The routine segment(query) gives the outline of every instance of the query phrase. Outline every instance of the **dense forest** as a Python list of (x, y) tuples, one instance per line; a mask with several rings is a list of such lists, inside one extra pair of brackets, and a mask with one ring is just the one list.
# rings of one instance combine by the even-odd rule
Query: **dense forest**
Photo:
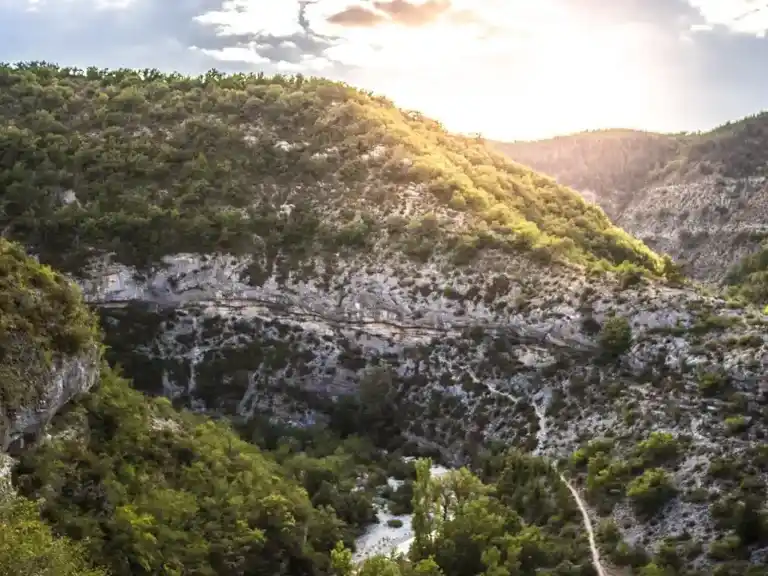
[[(492, 152), (479, 141), (446, 133), (439, 124), (419, 114), (400, 111), (388, 101), (337, 83), (315, 78), (210, 73), (201, 77), (163, 74), (155, 70), (77, 70), (37, 63), (0, 67), (0, 184), (0, 228), (5, 236), (21, 242), (45, 261), (67, 271), (79, 271), (93, 255), (111, 253), (117, 261), (147, 267), (169, 253), (217, 250), (263, 258), (272, 266), (278, 256), (304, 262), (313, 255), (374, 247), (393, 248), (421, 260), (442, 251), (464, 261), (485, 246), (513, 252), (533, 252), (543, 259), (609, 268), (625, 263), (659, 275), (665, 271), (662, 260), (645, 246), (612, 224), (600, 209), (584, 202), (578, 194)], [(421, 209), (413, 217), (400, 213), (405, 199), (395, 191), (404, 184), (412, 186)], [(295, 227), (286, 231), (278, 215), (290, 204)], [(451, 216), (450, 226), (439, 217)]]

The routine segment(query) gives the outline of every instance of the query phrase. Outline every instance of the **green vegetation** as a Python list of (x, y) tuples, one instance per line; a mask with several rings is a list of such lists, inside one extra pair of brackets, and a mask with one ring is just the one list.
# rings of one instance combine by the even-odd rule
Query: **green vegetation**
[(602, 350), (605, 356), (610, 359), (616, 359), (629, 350), (632, 340), (632, 333), (631, 328), (627, 319), (619, 316), (615, 316), (607, 319), (602, 327), (599, 336), (599, 342)]
[(546, 140), (530, 142), (493, 142), (493, 146), (513, 159), (547, 174), (557, 175), (559, 181), (580, 190), (592, 190), (599, 194), (629, 193), (645, 185), (663, 170), (680, 153), (681, 141), (677, 136), (630, 130), (595, 130)]
[[(584, 202), (578, 194), (501, 157), (473, 139), (450, 135), (437, 123), (418, 114), (398, 110), (388, 101), (327, 80), (299, 77), (209, 74), (194, 78), (148, 70), (77, 70), (36, 63), (0, 67), (0, 149), (7, 151), (0, 159), (0, 228), (61, 269), (77, 272), (92, 255), (114, 252), (116, 260), (146, 268), (174, 252), (229, 252), (253, 257), (257, 277), (287, 259), (307, 261), (308, 256), (394, 243), (414, 258), (426, 258), (435, 250), (449, 251), (462, 260), (483, 248), (530, 252), (538, 258), (607, 267), (627, 262), (654, 273), (663, 273), (663, 261), (640, 242), (612, 225), (600, 209)], [(405, 219), (400, 214), (409, 186), (418, 209)], [(452, 215), (459, 212), (469, 216), (460, 227)]]
[[(359, 467), (344, 450), (354, 448), (347, 442), (320, 459), (305, 451), (299, 438), (284, 437), (270, 453), (238, 439), (226, 425), (174, 410), (166, 399), (151, 400), (128, 388), (127, 382), (105, 369), (100, 388), (74, 405), (58, 422), (53, 439), (24, 454), (14, 474), (15, 484), (24, 496), (41, 500), (42, 517), (60, 534), (82, 543), (90, 558), (116, 575), (169, 574), (291, 574), (324, 575), (339, 572), (349, 558), (345, 550), (362, 527), (371, 522), (370, 492), (357, 490), (355, 480), (372, 467)], [(578, 511), (566, 488), (546, 461), (516, 453), (485, 460), (483, 481), (464, 469), (436, 479), (429, 477), (429, 462), (418, 463), (412, 489), (417, 545), (409, 560), (371, 559), (359, 573), (382, 574), (376, 566), (398, 567), (394, 574), (437, 574), (496, 573), (501, 567), (516, 568), (521, 575), (535, 575), (546, 567), (552, 575), (564, 576), (589, 566), (590, 558)], [(351, 438), (359, 458), (366, 459), (366, 447)], [(317, 432), (311, 442), (316, 449), (326, 441)], [(385, 473), (376, 481), (369, 475), (370, 488), (387, 481)], [(341, 470), (353, 471), (352, 477), (339, 476)]]
[[(555, 576), (592, 573), (588, 546), (580, 524), (580, 514), (569, 492), (547, 462), (518, 452), (510, 452), (487, 461), (484, 466), (486, 474), (482, 480), (464, 468), (437, 478), (429, 477), (429, 461), (421, 460), (416, 463), (417, 474), (414, 486), (414, 543), (407, 559), (373, 558), (363, 563), (358, 574), (404, 576), (420, 574), (428, 575), (461, 576), (469, 574), (488, 576), (507, 574), (530, 576), (546, 573)], [(341, 558), (338, 550), (334, 557)]]
[[(195, 78), (152, 71), (78, 71), (38, 64), (0, 67), (0, 230), (66, 272), (79, 273), (92, 257), (109, 254), (143, 272), (175, 252), (228, 252), (250, 259), (251, 282), (305, 270), (333, 279), (337, 262), (353, 255), (377, 264), (387, 258), (435, 259), (453, 278), (398, 278), (405, 289), (458, 303), (540, 314), (542, 291), (568, 288), (559, 276), (519, 283), (502, 270), (482, 269), (480, 281), (449, 265), (473, 262), (491, 250), (502, 252), (504, 263), (515, 257), (607, 270), (619, 281), (614, 292), (584, 288), (584, 330), (598, 337), (605, 363), (595, 366), (593, 353), (558, 345), (553, 365), (540, 368), (521, 355), (536, 338), (511, 327), (458, 329), (399, 352), (394, 344), (369, 355), (344, 335), (319, 335), (275, 320), (188, 316), (187, 310), (111, 309), (103, 318), (119, 327), (108, 359), (122, 358), (166, 331), (175, 335), (176, 353), (147, 355), (128, 366), (138, 388), (159, 392), (164, 377), (195, 384), (197, 397), (212, 414), (231, 414), (257, 377), (274, 378), (257, 399), (286, 400), (286, 413), (305, 407), (322, 423), (297, 430), (269, 419), (285, 415), (277, 409), (236, 425), (176, 410), (169, 400), (146, 398), (106, 367), (98, 389), (59, 414), (50, 439), (24, 452), (12, 478), (20, 497), (0, 505), (0, 539), (0, 561), (31, 573), (142, 575), (382, 575), (586, 576), (594, 572), (579, 510), (551, 463), (486, 441), (496, 436), (526, 450), (538, 441), (538, 405), (491, 390), (489, 382), (509, 381), (513, 393), (534, 373), (553, 388), (548, 414), (561, 423), (609, 408), (614, 438), (592, 441), (572, 455), (569, 472), (596, 512), (607, 515), (621, 502), (624, 521), (639, 527), (683, 503), (709, 509), (721, 539), (708, 551), (698, 542), (664, 541), (653, 555), (622, 543), (616, 525), (600, 525), (612, 559), (640, 574), (693, 575), (684, 559), (708, 556), (741, 571), (750, 550), (768, 542), (764, 481), (768, 459), (747, 444), (760, 444), (765, 409), (745, 387), (753, 373), (744, 360), (744, 381), (714, 370), (715, 362), (669, 362), (683, 347), (660, 338), (640, 351), (658, 353), (638, 382), (633, 366), (616, 361), (629, 351), (634, 338), (628, 318), (612, 316), (601, 326), (591, 316), (614, 296), (624, 309), (658, 312), (652, 295), (637, 308), (634, 287), (651, 274), (680, 279), (675, 265), (610, 224), (604, 213), (572, 192), (415, 113), (400, 111), (384, 99), (320, 79), (210, 74)], [(94, 320), (68, 282), (3, 239), (0, 256), (0, 399), (6, 412), (36, 401), (43, 376), (60, 356), (100, 350)], [(684, 410), (705, 409), (715, 423), (701, 422), (703, 434), (726, 431), (739, 457), (685, 462), (723, 490), (711, 491), (680, 476), (691, 437), (644, 432), (655, 416), (695, 430)], [(358, 568), (351, 566), (353, 541), (374, 521), (380, 503), (394, 514), (413, 513), (416, 542), (408, 557), (371, 559)], [(693, 326), (667, 329), (676, 336), (695, 335), (700, 358), (727, 337), (743, 345), (736, 314), (718, 315), (708, 305)], [(401, 456), (420, 452), (411, 442), (423, 439), (455, 450), (473, 466), (430, 479), (428, 462), (405, 463)], [(638, 175), (649, 163), (663, 171), (675, 144), (649, 135), (646, 142), (617, 148), (616, 167), (627, 161)], [(295, 383), (312, 380), (318, 368), (358, 383), (358, 395), (331, 399)], [(216, 342), (192, 369), (181, 353), (199, 335)], [(320, 347), (338, 358), (335, 366), (321, 366)], [(700, 397), (686, 398), (698, 376)], [(563, 294), (561, 311), (578, 305)], [(403, 481), (396, 490), (387, 484), (390, 476)], [(661, 393), (671, 404), (657, 410)], [(711, 450), (697, 441), (702, 457)]]
[(0, 238), (0, 433), (4, 417), (9, 417), (21, 407), (35, 405), (49, 379), (53, 362), (65, 356), (73, 356), (91, 350), (95, 352), (96, 321), (84, 305), (79, 291), (61, 275), (29, 258), (19, 246)]
[(678, 179), (697, 178), (714, 174), (734, 178), (767, 175), (768, 113), (763, 113), (735, 122), (730, 122), (709, 132), (693, 134), (663, 134), (631, 130), (595, 130), (533, 142), (492, 142), (493, 146), (513, 159), (544, 173), (557, 176), (560, 182), (578, 189), (594, 191), (599, 195), (614, 198), (617, 213), (634, 193), (644, 187), (661, 181), (674, 173)]
[(667, 464), (676, 461), (678, 457), (682, 455), (683, 451), (680, 443), (678, 439), (670, 433), (660, 432), (652, 432), (647, 439), (641, 442), (636, 446), (633, 456), (641, 461), (644, 466)]
[(706, 397), (714, 397), (719, 395), (727, 388), (727, 375), (722, 372), (716, 371), (718, 372), (704, 372), (699, 375), (699, 380), (698, 387), (701, 394)]
[(730, 287), (733, 294), (764, 306), (768, 303), (768, 245), (764, 245), (758, 252), (746, 256), (729, 271), (725, 281)]
[(627, 454), (627, 458), (616, 458), (617, 449), (614, 442), (608, 439), (596, 439), (573, 453), (569, 461), (570, 469), (578, 474), (586, 471), (587, 496), (600, 512), (609, 514), (617, 503), (626, 497), (632, 502), (640, 515), (651, 516), (665, 502), (675, 494), (675, 489), (671, 486), (668, 474), (663, 467), (673, 469), (682, 452), (679, 440), (669, 433), (653, 432), (647, 439), (640, 442)]
[[(42, 515), (59, 533), (84, 542), (92, 558), (115, 576), (124, 575), (193, 573), (200, 574), (327, 574), (330, 551), (338, 540), (350, 543), (361, 527), (373, 519), (369, 492), (353, 492), (356, 466), (341, 449), (329, 457), (317, 459), (297, 450), (295, 441), (277, 447), (274, 457), (241, 440), (223, 423), (175, 411), (166, 399), (151, 400), (129, 388), (127, 382), (105, 370), (100, 388), (74, 406), (59, 423), (63, 433), (32, 451), (25, 452), (15, 474), (15, 483), (24, 496), (42, 500)], [(349, 482), (337, 475), (338, 468), (353, 474)]]
[(647, 470), (639, 477), (630, 482), (627, 488), (627, 495), (630, 499), (638, 512), (645, 516), (653, 516), (667, 502), (676, 495), (676, 490), (667, 473), (663, 469), (657, 468)]
[(0, 576), (105, 576), (105, 571), (91, 567), (82, 547), (65, 538), (59, 538), (54, 535), (52, 529), (40, 519), (37, 507), (33, 502), (14, 496), (0, 495)]
[[(597, 196), (598, 202), (612, 218), (631, 227), (632, 218), (624, 219), (637, 206), (649, 217), (656, 207), (642, 203), (646, 192), (657, 186), (669, 186), (707, 179), (714, 191), (711, 199), (719, 198), (724, 189), (728, 189), (726, 201), (734, 203), (701, 207), (699, 214), (714, 217), (721, 222), (729, 217), (729, 209), (735, 214), (745, 211), (750, 197), (760, 198), (760, 183), (747, 183), (743, 179), (768, 176), (768, 113), (763, 113), (726, 124), (709, 132), (693, 134), (660, 134), (630, 130), (595, 130), (533, 142), (493, 142), (492, 146), (514, 160), (543, 173), (556, 176), (559, 182)], [(768, 244), (743, 258), (730, 270), (725, 282), (733, 296), (762, 305), (768, 304)], [(677, 229), (680, 244), (674, 254), (684, 260), (706, 236), (706, 232), (693, 233), (683, 224), (690, 215), (688, 210), (675, 210), (674, 205), (658, 208), (657, 216)], [(759, 229), (746, 228), (733, 237), (733, 246), (743, 247), (745, 240), (750, 248), (766, 237)], [(675, 275), (669, 270), (664, 275), (671, 278)], [(677, 193), (671, 188), (668, 193), (670, 197)], [(689, 272), (695, 275), (697, 271), (689, 266)], [(728, 179), (741, 179), (738, 183)]]

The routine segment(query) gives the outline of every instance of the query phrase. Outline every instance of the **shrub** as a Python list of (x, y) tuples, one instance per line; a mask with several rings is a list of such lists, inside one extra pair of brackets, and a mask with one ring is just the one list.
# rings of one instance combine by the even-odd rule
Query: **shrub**
[(743, 416), (733, 416), (735, 417), (730, 417), (725, 420), (725, 426), (729, 434), (739, 434), (745, 431), (748, 427), (748, 420)]
[(701, 394), (708, 397), (712, 397), (717, 395), (724, 390), (727, 382), (727, 376), (721, 372), (705, 372), (700, 375), (698, 388)]
[(78, 544), (66, 538), (55, 537), (52, 528), (40, 520), (38, 507), (34, 502), (20, 497), (0, 495), (0, 574), (9, 574), (47, 576), (104, 576), (104, 570), (90, 568), (84, 549)]
[(646, 464), (659, 464), (663, 462), (675, 459), (679, 453), (679, 444), (677, 440), (672, 434), (661, 432), (652, 432), (647, 440), (638, 444), (635, 451), (637, 456), (643, 460)]
[(606, 357), (612, 359), (616, 359), (629, 350), (632, 340), (632, 333), (631, 328), (627, 319), (619, 316), (610, 317), (604, 324), (599, 335), (599, 342), (603, 352)]
[(638, 513), (644, 516), (653, 516), (671, 499), (675, 496), (676, 490), (667, 473), (663, 469), (655, 468), (646, 471), (639, 477), (630, 482), (627, 488), (627, 496), (629, 497)]

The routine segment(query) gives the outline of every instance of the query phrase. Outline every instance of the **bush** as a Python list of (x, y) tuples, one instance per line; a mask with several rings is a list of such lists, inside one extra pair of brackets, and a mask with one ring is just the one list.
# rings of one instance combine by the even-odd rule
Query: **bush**
[(65, 538), (57, 538), (50, 527), (40, 520), (38, 507), (31, 501), (17, 497), (0, 496), (0, 574), (5, 575), (15, 574), (21, 576), (105, 576), (104, 570), (90, 567), (83, 549), (77, 544)]
[(652, 432), (648, 439), (638, 444), (635, 450), (636, 455), (646, 464), (660, 464), (675, 459), (680, 452), (678, 440), (672, 434), (661, 432)]
[(599, 342), (605, 356), (610, 359), (616, 359), (629, 350), (632, 340), (632, 333), (631, 328), (627, 319), (619, 316), (614, 316), (605, 321), (599, 336)]
[(657, 468), (646, 470), (643, 475), (633, 480), (627, 487), (627, 494), (639, 514), (645, 516), (653, 516), (671, 499), (675, 496), (676, 490), (668, 475), (663, 469)]
[(412, 500), (413, 496), (413, 482), (409, 480), (402, 485), (391, 495), (389, 507), (390, 512), (395, 515), (400, 515), (409, 514), (413, 512)]
[(729, 434), (736, 435), (734, 434), (739, 434), (747, 430), (748, 426), (748, 420), (743, 416), (733, 416), (735, 417), (730, 417), (725, 420), (725, 426)]
[(705, 372), (700, 375), (698, 388), (700, 393), (704, 396), (708, 397), (712, 397), (717, 395), (725, 389), (727, 382), (727, 376), (721, 372)]

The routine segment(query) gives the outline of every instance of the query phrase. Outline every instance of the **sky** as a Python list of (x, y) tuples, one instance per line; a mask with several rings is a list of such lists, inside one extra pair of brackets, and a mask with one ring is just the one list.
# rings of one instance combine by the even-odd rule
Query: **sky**
[(441, 121), (448, 129), (504, 140), (543, 138), (586, 129), (621, 127), (670, 132), (703, 130), (768, 108), (768, 0), (0, 0), (0, 62), (43, 60), (69, 66), (153, 68), (195, 74), (210, 70), (298, 73), (331, 77), (387, 96), (400, 106), (420, 111)]

